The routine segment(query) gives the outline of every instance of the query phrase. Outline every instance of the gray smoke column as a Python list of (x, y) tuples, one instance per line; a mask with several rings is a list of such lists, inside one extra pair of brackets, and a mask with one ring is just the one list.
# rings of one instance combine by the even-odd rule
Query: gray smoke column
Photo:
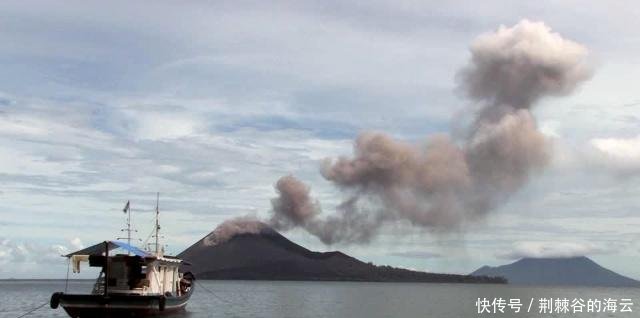
[(240, 217), (229, 219), (223, 222), (213, 231), (204, 238), (203, 243), (208, 246), (216, 245), (225, 242), (236, 235), (243, 234), (258, 234), (267, 227), (266, 225), (258, 220), (257, 218), (249, 216)]
[(307, 222), (315, 217), (320, 211), (319, 203), (312, 200), (309, 194), (310, 188), (299, 180), (292, 176), (285, 176), (277, 181), (275, 188), (279, 195), (277, 198), (272, 199), (273, 210), (278, 211), (278, 213), (273, 214), (270, 222), (275, 228), (282, 229), (288, 229), (295, 226), (305, 226)]
[(304, 228), (327, 244), (368, 242), (385, 222), (407, 221), (414, 225), (434, 229), (451, 229), (482, 217), (523, 186), (532, 174), (544, 168), (549, 161), (551, 154), (550, 144), (539, 130), (530, 108), (543, 97), (568, 95), (582, 82), (590, 78), (592, 73), (587, 63), (587, 49), (579, 44), (563, 38), (542, 23), (524, 20), (510, 28), (502, 26), (497, 31), (479, 36), (471, 45), (471, 60), (457, 73), (458, 87), (469, 99), (476, 116), (464, 139), (456, 141), (445, 135), (430, 136), (423, 145), (415, 145), (397, 140), (382, 132), (365, 132), (355, 140), (353, 156), (324, 160), (321, 169), (322, 176), (343, 191), (345, 199), (336, 212), (323, 218), (319, 203), (311, 198), (308, 186), (291, 176), (282, 177), (275, 186), (279, 196), (273, 200), (271, 226), (285, 230), (297, 226)]

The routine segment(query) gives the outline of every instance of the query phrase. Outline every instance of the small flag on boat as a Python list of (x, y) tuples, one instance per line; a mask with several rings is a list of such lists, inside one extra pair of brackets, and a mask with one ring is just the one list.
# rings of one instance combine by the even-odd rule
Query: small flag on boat
[(130, 201), (127, 201), (127, 202), (123, 210), (124, 213), (126, 214), (130, 207)]

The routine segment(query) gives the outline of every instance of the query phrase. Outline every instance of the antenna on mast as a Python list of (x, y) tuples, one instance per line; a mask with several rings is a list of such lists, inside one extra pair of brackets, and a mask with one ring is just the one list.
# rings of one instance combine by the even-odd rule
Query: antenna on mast
[(159, 232), (160, 228), (159, 221), (159, 192), (157, 192), (156, 211), (156, 218), (155, 235), (155, 239), (156, 255), (159, 255)]
[[(132, 228), (131, 219), (131, 215), (130, 200), (128, 200), (123, 210), (124, 213), (127, 214), (127, 228), (125, 229), (121, 229), (122, 232), (126, 232), (127, 234), (127, 238), (126, 236), (127, 242), (130, 246), (131, 244), (131, 236), (132, 232), (137, 232), (137, 230), (133, 229)], [(125, 238), (118, 237), (117, 240), (124, 239)], [(130, 255), (130, 252), (127, 253)]]

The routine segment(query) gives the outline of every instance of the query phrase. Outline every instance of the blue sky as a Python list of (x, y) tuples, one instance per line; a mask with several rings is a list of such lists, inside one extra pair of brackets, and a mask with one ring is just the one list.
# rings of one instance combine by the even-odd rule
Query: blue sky
[(134, 221), (143, 239), (150, 232), (156, 191), (161, 192), (161, 216), (169, 251), (177, 253), (230, 217), (244, 215), (268, 216), (275, 180), (290, 173), (310, 184), (326, 211), (340, 202), (339, 193), (317, 173), (321, 159), (351, 154), (353, 140), (361, 131), (382, 130), (400, 139), (420, 143), (433, 133), (454, 131), (459, 123), (451, 119), (463, 112), (467, 103), (456, 89), (455, 73), (469, 60), (468, 46), (476, 36), (525, 19), (544, 22), (555, 31), (589, 48), (595, 76), (571, 96), (544, 100), (534, 111), (540, 127), (554, 142), (553, 164), (486, 219), (455, 234), (434, 234), (402, 224), (389, 226), (369, 245), (326, 246), (298, 229), (284, 234), (294, 241), (316, 250), (339, 249), (369, 262), (431, 271), (466, 273), (486, 264), (501, 264), (520, 257), (584, 254), (617, 271), (640, 279), (639, 259), (640, 129), (640, 68), (639, 5), (573, 1), (511, 3), (490, 1), (482, 3), (411, 1), (240, 2), (236, 1), (120, 2), (69, 1), (64, 3), (4, 1), (0, 4), (0, 163), (0, 277), (64, 277), (67, 268), (59, 253), (120, 235), (125, 218), (120, 209), (131, 199)]

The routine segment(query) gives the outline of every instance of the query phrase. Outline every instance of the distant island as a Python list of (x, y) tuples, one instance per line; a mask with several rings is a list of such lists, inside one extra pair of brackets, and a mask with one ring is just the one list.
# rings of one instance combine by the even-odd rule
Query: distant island
[(440, 274), (416, 271), (388, 266), (378, 266), (364, 262), (338, 251), (330, 252), (314, 252), (292, 242), (268, 226), (262, 225), (259, 233), (247, 233), (237, 234), (221, 242), (209, 243), (217, 239), (211, 237), (215, 232), (197, 242), (177, 256), (189, 262), (185, 269), (192, 271), (199, 279), (238, 280), (282, 280), (305, 281), (359, 281), (382, 282), (417, 282), (440, 283), (492, 283), (501, 284), (506, 283), (505, 278), (470, 275)]
[(533, 285), (589, 286), (630, 287), (640, 287), (640, 281), (629, 278), (616, 273), (599, 265), (587, 257), (560, 258), (524, 258), (510, 264), (496, 267), (483, 266), (470, 274), (477, 275), (500, 276), (506, 278), (510, 284)]

